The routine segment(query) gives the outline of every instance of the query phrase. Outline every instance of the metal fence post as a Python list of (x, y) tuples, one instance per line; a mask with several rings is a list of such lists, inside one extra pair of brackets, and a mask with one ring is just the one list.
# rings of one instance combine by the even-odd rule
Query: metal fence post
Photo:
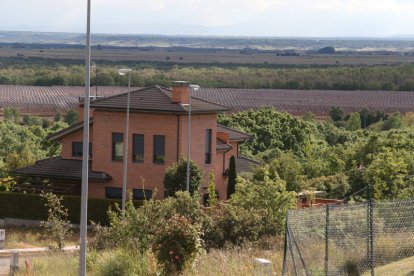
[(287, 250), (288, 244), (287, 246), (288, 240), (288, 224), (289, 210), (286, 215), (285, 227), (285, 231), (284, 246), (283, 261), (282, 276), (285, 276), (286, 274), (286, 268), (287, 262), (286, 264), (287, 254)]
[(326, 206), (326, 216), (325, 235), (325, 275), (328, 276), (329, 274), (329, 232), (330, 214), (330, 206), (328, 203)]
[(371, 276), (375, 276), (374, 269), (374, 242), (373, 231), (374, 233), (373, 224), (373, 193), (372, 188), (373, 188), (371, 184), (369, 184), (367, 192), (368, 203), (367, 206), (367, 220), (368, 232), (367, 249), (368, 261), (371, 274)]

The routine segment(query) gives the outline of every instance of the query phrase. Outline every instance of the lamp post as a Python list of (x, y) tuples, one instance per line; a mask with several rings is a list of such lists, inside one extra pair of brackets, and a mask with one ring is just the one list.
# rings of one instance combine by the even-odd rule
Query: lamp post
[(199, 88), (199, 86), (197, 85), (190, 85), (189, 105), (188, 120), (188, 148), (187, 157), (186, 184), (186, 191), (189, 192), (190, 192), (190, 161), (191, 139), (191, 119), (192, 99), (192, 93), (193, 91), (197, 91)]
[(81, 199), (81, 208), (80, 231), (80, 252), (79, 275), (86, 276), (87, 231), (87, 210), (88, 188), (89, 164), (89, 128), (90, 106), (90, 67), (91, 49), (90, 18), (91, 0), (87, 0), (87, 27), (86, 40), (85, 75), (84, 113), (83, 126), (83, 142), (82, 165), (82, 176)]
[(123, 159), (123, 175), (122, 196), (122, 215), (124, 218), (125, 212), (126, 200), (127, 178), (128, 153), (128, 148), (129, 126), (129, 122), (130, 100), (130, 88), (131, 72), (132, 70), (128, 68), (123, 68), (125, 69), (119, 69), (118, 72), (119, 75), (124, 76), (128, 74), (128, 86), (127, 99), (126, 118), (124, 146)]

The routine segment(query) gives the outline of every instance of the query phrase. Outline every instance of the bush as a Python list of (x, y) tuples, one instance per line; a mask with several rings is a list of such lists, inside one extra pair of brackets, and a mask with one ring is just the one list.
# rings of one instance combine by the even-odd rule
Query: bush
[(150, 275), (149, 267), (147, 261), (148, 258), (139, 254), (130, 251), (126, 251), (119, 249), (114, 251), (108, 252), (104, 252), (100, 255), (96, 265), (96, 269), (99, 275), (104, 276), (123, 276), (128, 275), (133, 276)]
[(164, 227), (161, 227), (156, 233), (153, 247), (158, 263), (162, 268), (165, 275), (179, 275), (183, 270), (194, 262), (196, 258), (202, 250), (201, 240), (200, 238), (201, 234), (200, 225), (194, 224), (191, 218), (187, 218), (179, 215), (174, 215), (163, 223)]
[[(187, 161), (181, 156), (178, 162), (172, 165), (166, 169), (164, 180), (164, 185), (168, 196), (174, 196), (177, 191), (185, 191), (186, 189)], [(194, 161), (190, 160), (190, 179), (189, 184), (190, 194), (194, 195), (193, 194), (198, 191), (200, 185), (202, 180), (203, 174), (202, 170), (200, 169)]]

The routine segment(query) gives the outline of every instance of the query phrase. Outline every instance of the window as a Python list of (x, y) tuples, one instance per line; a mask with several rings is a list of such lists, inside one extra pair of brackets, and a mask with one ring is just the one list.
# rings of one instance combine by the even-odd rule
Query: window
[(154, 139), (153, 158), (153, 162), (155, 163), (164, 164), (165, 160), (164, 161), (165, 155), (165, 136), (163, 135), (154, 135)]
[(121, 133), (112, 133), (112, 160), (118, 161), (122, 161), (123, 159), (123, 146), (124, 148), (123, 141), (123, 134)]
[(122, 199), (122, 188), (116, 187), (105, 187), (105, 192), (106, 198), (115, 199)]
[(144, 162), (144, 135), (142, 134), (134, 134), (133, 137), (133, 161), (136, 162)]
[(211, 157), (212, 149), (211, 151), (212, 145), (212, 130), (210, 129), (206, 129), (206, 133), (205, 148), (205, 164), (211, 164)]
[[(83, 143), (81, 142), (72, 142), (72, 157), (82, 157), (83, 155)], [(89, 143), (89, 155), (91, 158), (92, 154), (92, 145), (93, 144)]]
[(152, 198), (152, 190), (140, 189), (133, 189), (133, 199), (136, 200), (148, 200)]

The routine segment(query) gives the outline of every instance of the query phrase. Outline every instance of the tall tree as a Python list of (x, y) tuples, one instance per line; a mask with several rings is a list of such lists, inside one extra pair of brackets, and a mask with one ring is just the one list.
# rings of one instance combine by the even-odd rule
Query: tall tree
[(237, 175), (236, 174), (236, 170), (235, 157), (233, 156), (232, 155), (230, 159), (229, 170), (228, 181), (227, 194), (227, 198), (230, 199), (231, 195), (235, 192), (236, 182)]

